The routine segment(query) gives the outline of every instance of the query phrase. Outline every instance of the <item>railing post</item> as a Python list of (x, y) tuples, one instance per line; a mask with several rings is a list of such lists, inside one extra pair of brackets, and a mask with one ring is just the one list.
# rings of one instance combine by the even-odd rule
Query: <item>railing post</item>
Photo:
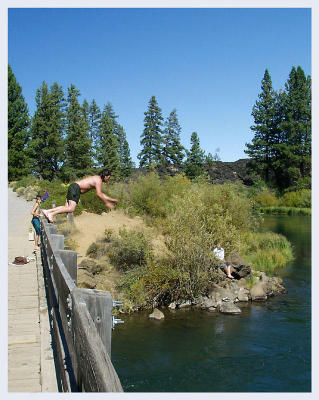
[(69, 213), (67, 215), (68, 222), (73, 226), (74, 224), (74, 216), (73, 212)]
[(74, 251), (70, 250), (66, 250), (60, 249), (58, 252), (67, 270), (75, 284), (77, 285), (77, 253)]
[(111, 296), (109, 292), (92, 289), (79, 289), (83, 298), (85, 301), (88, 310), (95, 325), (107, 352), (111, 359), (111, 334), (113, 325), (112, 320), (113, 301)]

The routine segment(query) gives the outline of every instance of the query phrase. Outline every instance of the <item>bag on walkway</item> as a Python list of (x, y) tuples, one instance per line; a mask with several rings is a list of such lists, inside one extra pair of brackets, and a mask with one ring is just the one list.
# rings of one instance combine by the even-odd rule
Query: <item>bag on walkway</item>
[(13, 264), (18, 265), (22, 265), (28, 263), (28, 261), (26, 257), (18, 256), (16, 257), (15, 258), (13, 262)]

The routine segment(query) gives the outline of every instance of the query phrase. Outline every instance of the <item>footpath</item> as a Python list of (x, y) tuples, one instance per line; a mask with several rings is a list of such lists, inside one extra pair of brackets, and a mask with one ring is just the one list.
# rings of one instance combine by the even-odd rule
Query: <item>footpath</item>
[[(9, 187), (8, 192), (8, 392), (59, 392), (58, 388), (55, 370), (48, 312), (45, 291), (40, 251), (33, 253), (34, 241), (29, 241), (28, 235), (31, 224), (31, 212), (34, 202), (28, 202), (24, 199), (18, 197)], [(32, 258), (29, 263), (22, 265), (11, 265), (16, 256), (23, 256)]]

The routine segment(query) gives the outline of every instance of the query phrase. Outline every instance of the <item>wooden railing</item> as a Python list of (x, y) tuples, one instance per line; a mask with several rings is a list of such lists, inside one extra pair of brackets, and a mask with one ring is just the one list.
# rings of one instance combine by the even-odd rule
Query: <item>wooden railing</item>
[(60, 391), (67, 392), (123, 392), (121, 384), (111, 361), (111, 333), (115, 322), (122, 322), (113, 318), (112, 311), (119, 303), (113, 301), (110, 292), (77, 288), (77, 253), (73, 251), (64, 249), (64, 236), (57, 234), (57, 227), (53, 224), (49, 224), (45, 218), (41, 218), (41, 257), (44, 275), (55, 357), (57, 375)]

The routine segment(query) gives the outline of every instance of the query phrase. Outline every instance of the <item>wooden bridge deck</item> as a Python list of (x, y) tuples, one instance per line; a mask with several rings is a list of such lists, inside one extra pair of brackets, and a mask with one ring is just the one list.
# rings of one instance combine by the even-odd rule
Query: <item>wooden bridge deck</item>
[(10, 265), (16, 256), (25, 256), (36, 257), (32, 254), (34, 242), (28, 240), (28, 231), (31, 226), (31, 211), (33, 204), (22, 199), (9, 189), (8, 194), (8, 392), (58, 392), (51, 340), (50, 329), (46, 301), (40, 254), (37, 252), (36, 260), (21, 266)]

